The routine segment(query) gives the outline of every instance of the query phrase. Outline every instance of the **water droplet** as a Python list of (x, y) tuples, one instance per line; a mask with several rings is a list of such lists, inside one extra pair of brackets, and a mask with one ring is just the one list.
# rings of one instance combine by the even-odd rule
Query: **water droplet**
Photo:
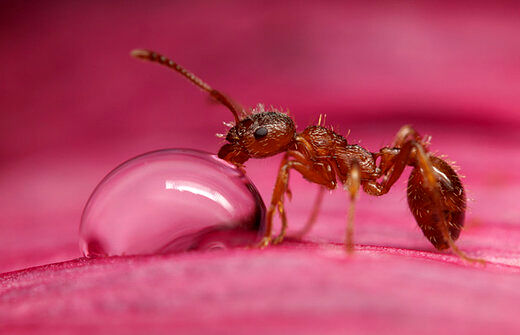
[(190, 250), (213, 250), (232, 247), (253, 245), (260, 239), (264, 231), (265, 206), (254, 185), (240, 170), (211, 154), (187, 149), (169, 149), (147, 153), (129, 160), (117, 167), (102, 180), (90, 197), (83, 212), (80, 228), (80, 248), (85, 256), (126, 255), (178, 252)]

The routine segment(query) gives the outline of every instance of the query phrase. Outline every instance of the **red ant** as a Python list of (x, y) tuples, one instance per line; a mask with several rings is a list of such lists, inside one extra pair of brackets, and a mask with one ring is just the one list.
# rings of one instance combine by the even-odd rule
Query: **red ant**
[[(321, 125), (321, 116), (318, 125), (308, 126), (303, 132), (297, 133), (293, 120), (283, 112), (273, 108), (266, 109), (260, 104), (248, 112), (226, 95), (213, 88), (189, 71), (161, 54), (146, 50), (133, 50), (130, 55), (140, 59), (155, 62), (175, 70), (230, 110), (236, 120), (225, 138), (228, 143), (219, 148), (218, 157), (240, 168), (250, 158), (264, 158), (284, 152), (267, 215), (266, 232), (259, 246), (264, 247), (282, 242), (287, 231), (287, 219), (284, 207), (285, 194), (292, 196), (288, 187), (290, 169), (296, 170), (307, 180), (321, 186), (311, 217), (303, 232), (309, 230), (316, 218), (325, 189), (334, 190), (337, 186), (337, 179), (342, 183), (350, 198), (350, 208), (348, 213), (345, 245), (348, 252), (353, 252), (353, 225), (355, 204), (360, 188), (370, 195), (379, 196), (386, 194), (402, 174), (406, 166), (414, 167), (408, 181), (407, 196), (410, 209), (427, 239), (439, 250), (450, 249), (463, 260), (483, 262), (483, 260), (471, 258), (458, 248), (454, 242), (459, 236), (464, 223), (466, 204), (466, 197), (461, 181), (452, 167), (442, 159), (428, 152), (428, 141), (409, 125), (403, 126), (397, 133), (391, 146), (372, 153), (358, 145), (349, 145), (344, 137)], [(282, 225), (280, 234), (272, 240), (273, 215), (277, 210), (280, 216)]]

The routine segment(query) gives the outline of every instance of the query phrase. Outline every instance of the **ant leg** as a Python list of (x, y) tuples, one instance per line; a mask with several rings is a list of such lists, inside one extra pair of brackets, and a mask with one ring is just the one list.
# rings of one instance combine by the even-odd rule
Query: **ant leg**
[[(288, 188), (289, 174), (290, 169), (294, 169), (301, 173), (304, 178), (312, 182), (318, 183), (331, 189), (336, 188), (335, 175), (332, 169), (322, 164), (315, 164), (307, 159), (299, 152), (292, 151), (285, 154), (281, 164), (273, 193), (270, 206), (267, 212), (267, 216), (266, 231), (259, 245), (261, 247), (266, 247), (271, 242), (272, 236), (272, 229), (274, 212), (278, 209), (282, 223), (281, 232), (273, 242), (275, 244), (280, 243), (285, 236), (287, 228), (287, 220), (284, 208), (284, 196)], [(296, 160), (288, 161), (289, 155)]]
[(360, 168), (358, 162), (354, 161), (345, 185), (346, 190), (348, 190), (350, 199), (350, 203), (349, 210), (347, 216), (347, 224), (345, 236), (345, 246), (347, 253), (352, 254), (354, 250), (353, 236), (354, 232), (354, 222), (355, 206), (357, 199), (359, 195), (359, 191), (361, 183), (360, 176)]
[[(314, 165), (298, 152), (291, 152), (289, 153), (295, 160), (286, 162), (287, 169), (286, 171), (287, 177), (283, 179), (285, 183), (284, 189), (286, 194), (288, 189), (289, 173), (289, 169), (294, 169), (302, 174), (303, 177), (308, 180), (322, 185), (326, 185), (330, 188), (335, 188), (335, 182), (331, 181), (331, 178), (335, 180), (335, 175), (331, 174), (332, 169), (328, 170), (326, 165), (320, 164), (314, 164)], [(277, 207), (282, 223), (280, 234), (273, 240), (273, 244), (278, 244), (282, 242), (286, 234), (287, 228), (287, 220), (284, 208), (283, 195), (282, 193), (282, 199), (278, 203)], [(319, 206), (314, 210), (319, 211)]]
[[(283, 157), (280, 165), (277, 178), (273, 192), (270, 205), (267, 211), (266, 218), (266, 229), (263, 237), (258, 246), (261, 248), (267, 247), (270, 244), (272, 237), (273, 216), (278, 207), (279, 212), (281, 206), (283, 214), (283, 198), (288, 182), (288, 152)], [(285, 218), (285, 214), (282, 217), (282, 225), (284, 225), (283, 220)]]
[(318, 190), (317, 196), (316, 196), (311, 213), (305, 225), (301, 230), (296, 233), (292, 235), (292, 237), (300, 239), (310, 232), (315, 223), (319, 213), (323, 200), (325, 194), (326, 188), (322, 186), (320, 186)]
[(414, 140), (420, 143), (422, 138), (419, 134), (411, 125), (403, 125), (396, 134), (393, 142), (392, 147), (399, 148), (400, 148), (405, 144), (406, 140), (410, 137)]
[[(294, 160), (287, 163), (292, 168), (301, 173), (304, 178), (311, 182), (316, 183), (322, 186), (314, 205), (311, 217), (306, 224), (309, 230), (311, 228), (319, 212), (324, 193), (324, 186), (330, 189), (334, 189), (336, 186), (336, 177), (333, 169), (329, 164), (321, 162), (318, 163), (310, 160), (302, 153), (298, 151), (290, 151), (286, 153)], [(272, 243), (276, 244), (280, 243), (286, 234), (287, 226), (287, 221), (282, 201), (282, 206), (278, 205), (278, 209), (282, 222), (281, 232)], [(291, 195), (287, 184), (285, 187), (285, 194), (290, 197)]]
[[(395, 136), (392, 145), (389, 147), (382, 148), (375, 156), (381, 158), (379, 166), (383, 180), (382, 185), (388, 184), (388, 187), (392, 186), (395, 181), (399, 178), (406, 165), (407, 162), (403, 160), (403, 157), (407, 157), (411, 154), (408, 151), (412, 148), (404, 148), (407, 142), (413, 140), (419, 143), (426, 148), (427, 143), (423, 141), (421, 136), (411, 125), (406, 125), (401, 127)], [(393, 182), (387, 184), (387, 180), (393, 176), (397, 178), (392, 178)], [(397, 168), (396, 165), (400, 165)]]
[(288, 226), (287, 219), (285, 211), (283, 202), (282, 202), (278, 204), (278, 210), (281, 220), (282, 225), (281, 228), (279, 235), (272, 240), (272, 243), (276, 245), (282, 242), (286, 234), (287, 228)]
[(370, 195), (379, 196), (386, 194), (399, 178), (402, 174), (407, 165), (409, 165), (410, 160), (415, 160), (415, 154), (412, 150), (416, 146), (423, 146), (414, 140), (408, 140), (399, 148), (382, 148), (378, 154), (381, 158), (380, 168), (383, 172), (382, 178), (382, 182), (380, 183), (376, 181), (367, 181), (363, 183), (364, 191)]

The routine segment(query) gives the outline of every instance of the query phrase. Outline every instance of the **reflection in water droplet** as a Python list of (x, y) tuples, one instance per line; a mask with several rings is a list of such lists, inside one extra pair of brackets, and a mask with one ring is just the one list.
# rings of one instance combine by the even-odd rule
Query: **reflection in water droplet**
[(180, 252), (190, 250), (212, 250), (240, 246), (248, 246), (260, 240), (264, 230), (265, 206), (258, 192), (249, 179), (233, 166), (208, 153), (184, 149), (169, 149), (147, 153), (134, 158), (120, 165), (106, 176), (96, 188), (90, 197), (84, 210), (80, 227), (80, 248), (85, 256), (122, 255)]

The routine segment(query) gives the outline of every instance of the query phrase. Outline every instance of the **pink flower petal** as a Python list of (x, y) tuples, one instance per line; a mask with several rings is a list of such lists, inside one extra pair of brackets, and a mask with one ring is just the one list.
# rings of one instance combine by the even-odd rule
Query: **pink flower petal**
[[(518, 317), (520, 253), (520, 148), (520, 57), (518, 5), (512, 2), (496, 3), (457, 1), (449, 4), (380, 2), (301, 4), (251, 2), (147, 4), (131, 2), (122, 6), (107, 3), (5, 3), (0, 10), (3, 37), (0, 41), (2, 68), (0, 138), (0, 290), (0, 333), (204, 333), (247, 334), (273, 333), (330, 334), (339, 333), (460, 334), (519, 333)], [(431, 149), (457, 162), (470, 198), (466, 227), (457, 244), (470, 255), (488, 260), (487, 267), (468, 265), (449, 252), (438, 252), (426, 241), (408, 210), (405, 197), (405, 176), (387, 196), (375, 198), (362, 194), (356, 211), (356, 255), (347, 258), (342, 248), (348, 199), (342, 190), (327, 196), (319, 221), (304, 242), (291, 241), (265, 250), (241, 250), (162, 256), (78, 259), (77, 235), (81, 210), (97, 182), (118, 163), (140, 153), (166, 147), (186, 147), (216, 152), (221, 143), (212, 135), (225, 129), (220, 123), (233, 118), (224, 108), (207, 103), (209, 99), (174, 73), (130, 58), (128, 52), (135, 47), (157, 48), (247, 106), (260, 102), (288, 107), (300, 128), (316, 123), (320, 112), (343, 135), (351, 131), (348, 140), (374, 151), (388, 144), (401, 125), (411, 123), (423, 134), (433, 135)], [(291, 232), (304, 224), (317, 188), (295, 174), (290, 178), (294, 197), (288, 208)], [(265, 199), (269, 201), (279, 159), (249, 161), (246, 169)]]

